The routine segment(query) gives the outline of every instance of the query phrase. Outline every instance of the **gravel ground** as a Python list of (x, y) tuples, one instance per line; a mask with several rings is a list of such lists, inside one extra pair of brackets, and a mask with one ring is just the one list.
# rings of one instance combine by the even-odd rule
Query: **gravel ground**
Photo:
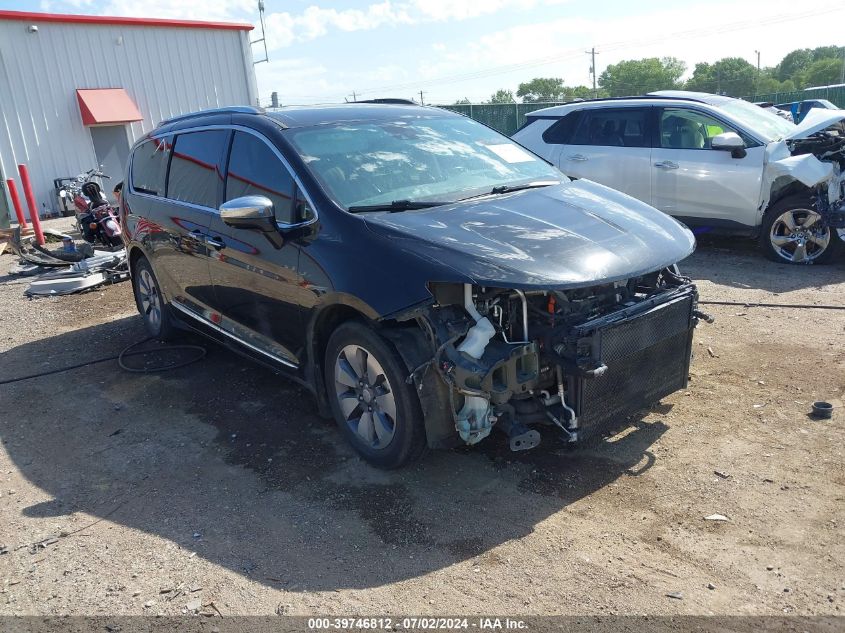
[[(128, 374), (111, 362), (0, 387), (0, 546), (0, 614), (221, 614), (525, 614), (767, 614), (838, 615), (845, 606), (843, 423), (845, 311), (705, 306), (718, 320), (697, 330), (690, 385), (606, 441), (570, 452), (549, 434), (535, 451), (512, 455), (498, 436), (471, 450), (434, 453), (413, 468), (387, 473), (371, 469), (355, 456), (301, 388), (213, 344), (201, 363), (161, 375)], [(0, 380), (110, 355), (144, 336), (126, 283), (75, 296), (26, 301), (19, 280), (0, 276)], [(704, 300), (845, 305), (845, 260), (826, 267), (789, 267), (769, 263), (742, 240), (705, 240), (681, 269), (696, 278)], [(826, 398), (839, 406), (832, 422), (808, 418), (809, 402)], [(14, 259), (0, 256), (1, 275)], [(727, 521), (704, 520), (717, 513)]]

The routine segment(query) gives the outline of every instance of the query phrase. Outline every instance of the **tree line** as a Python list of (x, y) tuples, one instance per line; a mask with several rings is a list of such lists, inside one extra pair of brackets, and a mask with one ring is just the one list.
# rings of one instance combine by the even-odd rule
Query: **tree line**
[[(519, 100), (525, 103), (570, 101), (577, 98), (614, 97), (637, 95), (659, 90), (675, 89), (715, 93), (738, 97), (799, 90), (809, 87), (840, 83), (843, 71), (845, 47), (823, 46), (795, 50), (786, 55), (776, 66), (759, 68), (740, 57), (727, 57), (712, 63), (702, 62), (696, 64), (689, 79), (681, 80), (687, 69), (685, 62), (673, 57), (626, 60), (608, 66), (598, 77), (596, 93), (590, 86), (567, 86), (563, 78), (536, 78), (519, 84), (517, 90), (499, 89), (490, 98), (488, 103), (515, 103)], [(455, 104), (469, 104), (469, 99), (461, 99)]]

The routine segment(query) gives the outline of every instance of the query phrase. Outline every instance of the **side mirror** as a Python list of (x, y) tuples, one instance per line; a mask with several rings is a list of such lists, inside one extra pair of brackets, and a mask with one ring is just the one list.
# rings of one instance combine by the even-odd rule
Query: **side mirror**
[(747, 153), (745, 147), (745, 143), (738, 134), (731, 132), (726, 132), (715, 136), (711, 140), (711, 148), (715, 150), (730, 151), (733, 158), (741, 158), (745, 157)]
[(236, 198), (225, 203), (219, 209), (221, 218), (225, 224), (234, 228), (245, 229), (253, 229), (268, 233), (276, 230), (275, 215), (272, 201), (266, 197), (253, 195)]

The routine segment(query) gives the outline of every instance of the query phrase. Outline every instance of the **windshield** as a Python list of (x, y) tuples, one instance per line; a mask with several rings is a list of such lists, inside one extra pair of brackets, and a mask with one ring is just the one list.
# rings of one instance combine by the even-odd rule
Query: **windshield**
[(500, 187), (540, 182), (552, 184), (568, 180), (560, 172), (502, 135), (470, 119), (458, 116), (439, 116), (337, 123), (330, 125), (290, 130), (288, 137), (314, 176), (333, 199), (345, 208), (378, 205), (402, 201), (406, 203), (451, 202)]
[(775, 114), (751, 103), (736, 98), (719, 104), (718, 107), (726, 112), (747, 129), (767, 142), (780, 139), (792, 132), (795, 128), (794, 124)]

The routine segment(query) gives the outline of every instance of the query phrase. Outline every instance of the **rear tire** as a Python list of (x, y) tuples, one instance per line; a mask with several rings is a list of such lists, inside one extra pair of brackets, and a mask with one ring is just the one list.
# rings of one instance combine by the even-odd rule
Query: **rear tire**
[(774, 262), (790, 264), (824, 264), (829, 262), (841, 248), (841, 240), (836, 229), (818, 227), (821, 217), (815, 210), (808, 195), (794, 195), (779, 200), (769, 208), (763, 218), (760, 237), (760, 245), (766, 257)]
[(133, 267), (132, 282), (136, 305), (146, 328), (151, 337), (164, 341), (172, 340), (177, 333), (170, 312), (170, 308), (161, 292), (160, 287), (150, 264), (146, 257), (140, 257)]
[(396, 469), (417, 460), (425, 453), (427, 445), (424, 422), (419, 399), (413, 386), (406, 383), (408, 371), (395, 349), (375, 331), (362, 323), (352, 321), (340, 325), (332, 334), (327, 344), (324, 367), (326, 389), (332, 412), (343, 435), (363, 458), (371, 464), (381, 469)]

